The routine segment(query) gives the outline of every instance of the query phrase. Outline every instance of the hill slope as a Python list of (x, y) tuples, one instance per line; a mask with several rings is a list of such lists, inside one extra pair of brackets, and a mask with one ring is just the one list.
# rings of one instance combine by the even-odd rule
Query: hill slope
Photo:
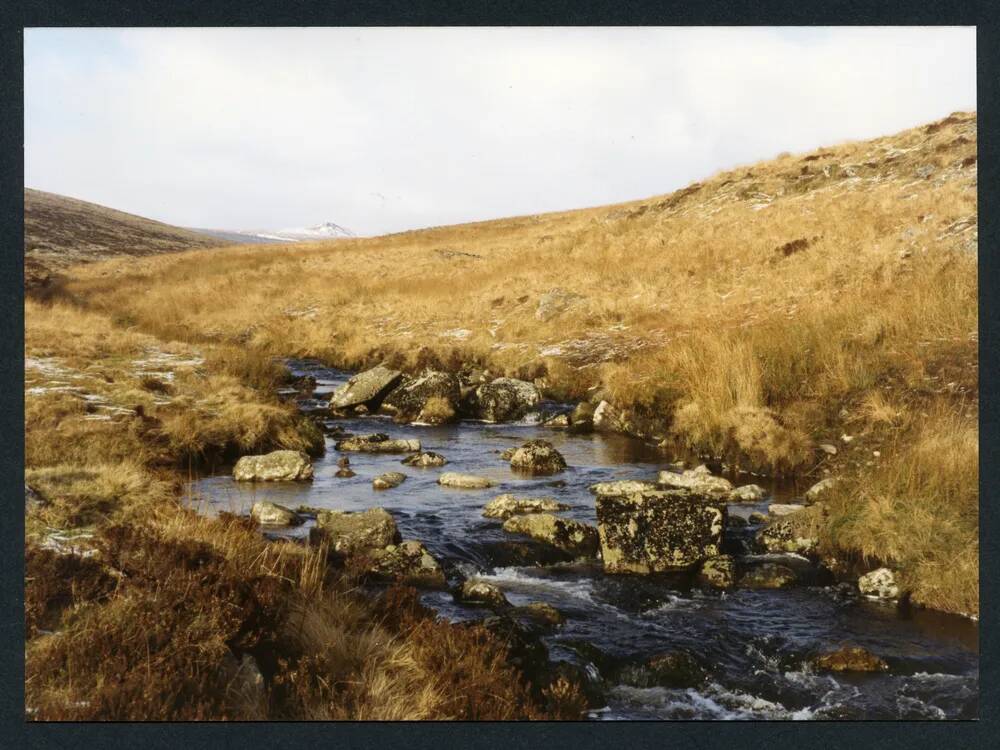
[(843, 479), (812, 519), (830, 553), (879, 559), (900, 569), (916, 600), (950, 611), (978, 612), (978, 478), (977, 137), (975, 113), (957, 113), (941, 121), (883, 138), (816, 150), (721, 173), (669, 195), (613, 206), (423, 230), (376, 238), (188, 253), (131, 263), (110, 286), (104, 269), (79, 269), (69, 287), (77, 298), (167, 339), (242, 342), (276, 354), (316, 356), (342, 366), (358, 367), (385, 359), (406, 368), (477, 366), (537, 380), (555, 398), (602, 398), (612, 404), (617, 429), (661, 442), (669, 453), (712, 456), (745, 469), (815, 478), (833, 474)]
[(59, 195), (26, 188), (24, 192), (24, 241), (26, 286), (37, 286), (53, 273), (78, 263), (100, 260), (119, 255), (139, 256), (186, 249), (211, 247), (229, 243), (214, 237), (112, 209), (96, 204)]

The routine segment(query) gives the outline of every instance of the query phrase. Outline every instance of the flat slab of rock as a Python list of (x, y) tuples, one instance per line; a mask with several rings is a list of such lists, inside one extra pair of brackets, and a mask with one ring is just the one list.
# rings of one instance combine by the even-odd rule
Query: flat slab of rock
[(569, 519), (565, 519), (544, 513), (533, 513), (525, 515), (516, 515), (507, 519), (503, 525), (503, 529), (508, 532), (522, 534), (555, 547), (576, 557), (595, 557), (599, 544), (597, 528)]
[(403, 483), (406, 479), (406, 475), (400, 472), (386, 472), (374, 478), (372, 483), (375, 490), (382, 490), (394, 488)]
[(394, 518), (382, 508), (372, 508), (362, 512), (332, 511), (323, 511), (317, 515), (315, 532), (311, 537), (316, 541), (328, 541), (332, 549), (340, 554), (349, 555), (372, 549), (382, 549), (401, 540)]
[(440, 454), (430, 451), (425, 451), (407, 457), (400, 462), (405, 465), (423, 468), (438, 467), (448, 464), (448, 460)]
[(729, 495), (733, 490), (733, 484), (724, 478), (712, 475), (706, 466), (702, 465), (696, 468), (678, 473), (671, 471), (663, 471), (659, 473), (658, 483), (661, 487), (675, 489), (685, 489), (697, 494), (720, 497)]
[(416, 452), (421, 450), (420, 440), (414, 439), (393, 439), (383, 433), (377, 433), (364, 436), (356, 436), (344, 439), (335, 443), (335, 449), (342, 451), (377, 453), (395, 453)]
[(269, 501), (257, 501), (252, 507), (250, 516), (261, 525), (278, 526), (286, 526), (299, 525), (304, 521), (296, 512), (284, 506)]
[(496, 423), (518, 420), (525, 416), (541, 402), (541, 393), (533, 383), (511, 378), (498, 378), (490, 382), (479, 386), (475, 391), (473, 402), (475, 416), (485, 421)]
[(454, 472), (444, 472), (437, 480), (439, 485), (450, 487), (464, 489), (484, 489), (492, 487), (496, 484), (494, 481), (484, 477)]
[(233, 469), (233, 478), (238, 481), (296, 481), (313, 479), (313, 468), (310, 458), (304, 452), (289, 450), (280, 450), (263, 455), (244, 456), (239, 459)]
[(493, 499), (485, 506), (482, 515), (489, 518), (507, 519), (515, 515), (535, 513), (549, 513), (567, 510), (571, 507), (552, 498), (546, 497), (535, 498), (519, 497), (509, 494), (503, 494)]
[(725, 503), (709, 502), (702, 497), (682, 490), (665, 490), (653, 491), (645, 490), (629, 494), (598, 494), (596, 502), (597, 517), (604, 568), (607, 573), (628, 573), (649, 574), (690, 569), (706, 559), (720, 554), (727, 513)]
[(550, 441), (536, 439), (527, 441), (524, 445), (514, 450), (510, 457), (510, 464), (512, 469), (538, 475), (545, 475), (557, 473), (563, 471), (567, 466), (564, 458)]
[(429, 588), (443, 588), (446, 584), (445, 575), (439, 563), (421, 542), (414, 540), (408, 540), (397, 544), (390, 544), (383, 548), (371, 550), (365, 553), (371, 561), (369, 572), (381, 579), (400, 582), (407, 585)]
[(382, 366), (378, 366), (369, 370), (356, 374), (331, 394), (330, 404), (333, 409), (340, 409), (364, 405), (371, 405), (377, 402), (389, 392), (402, 379), (402, 373)]

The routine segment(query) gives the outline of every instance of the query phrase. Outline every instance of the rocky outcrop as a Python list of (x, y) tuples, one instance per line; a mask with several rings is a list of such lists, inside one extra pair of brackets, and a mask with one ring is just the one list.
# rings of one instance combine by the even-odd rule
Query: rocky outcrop
[(336, 449), (342, 451), (377, 453), (393, 453), (416, 452), (421, 450), (420, 441), (415, 439), (392, 439), (384, 433), (376, 433), (371, 435), (350, 437), (339, 441), (334, 445)]
[(596, 557), (599, 542), (597, 529), (590, 525), (544, 513), (511, 516), (504, 522), (503, 529), (510, 533), (522, 534), (552, 546), (576, 557)]
[(370, 550), (364, 554), (370, 561), (369, 572), (377, 578), (382, 580), (399, 582), (403, 584), (428, 588), (443, 588), (446, 583), (445, 575), (439, 563), (421, 542), (409, 539), (398, 544), (390, 544), (383, 548)]
[(427, 424), (442, 424), (453, 420), (458, 412), (460, 400), (460, 386), (458, 378), (451, 373), (429, 370), (418, 377), (405, 382), (391, 391), (382, 402), (380, 411), (392, 415), (399, 421), (415, 421)]
[(563, 457), (548, 440), (533, 439), (528, 441), (514, 451), (510, 458), (510, 468), (533, 474), (551, 474), (563, 471), (566, 467), (566, 463)]
[(819, 670), (839, 672), (880, 672), (887, 671), (889, 667), (885, 660), (866, 649), (858, 646), (840, 648), (834, 651), (823, 654), (813, 659), (813, 666)]
[(286, 507), (272, 502), (264, 501), (258, 501), (251, 507), (251, 516), (258, 524), (272, 526), (288, 526), (299, 525), (304, 521), (297, 513)]
[(372, 483), (375, 490), (384, 490), (394, 488), (403, 483), (406, 479), (406, 475), (400, 472), (386, 472), (374, 478)]
[(701, 583), (715, 588), (726, 589), (733, 587), (736, 581), (736, 562), (734, 557), (730, 555), (718, 555), (705, 560), (702, 564), (698, 578)]
[(858, 587), (861, 594), (873, 598), (890, 600), (897, 599), (901, 593), (894, 573), (891, 569), (882, 567), (861, 576), (858, 580)]
[(289, 450), (278, 450), (265, 455), (244, 456), (238, 460), (233, 470), (233, 478), (238, 481), (296, 481), (313, 479), (313, 468), (309, 458), (304, 452)]
[(532, 498), (517, 497), (511, 494), (503, 494), (490, 501), (483, 510), (483, 517), (497, 518), (505, 520), (515, 515), (545, 512), (549, 513), (567, 510), (571, 507), (548, 497)]
[(499, 423), (521, 419), (536, 407), (541, 401), (541, 394), (536, 386), (530, 382), (509, 378), (498, 378), (476, 388), (470, 404), (474, 416), (487, 422)]
[(381, 549), (400, 542), (400, 536), (394, 520), (388, 512), (380, 508), (372, 508), (362, 512), (332, 511), (324, 511), (318, 514), (311, 538), (314, 543), (327, 542), (332, 550), (343, 555), (357, 554), (366, 550)]
[(408, 456), (400, 462), (405, 465), (423, 468), (438, 467), (442, 466), (448, 463), (447, 459), (443, 456), (435, 452), (427, 451)]
[(356, 374), (331, 394), (330, 405), (332, 409), (344, 409), (363, 405), (370, 408), (377, 405), (402, 378), (402, 373), (380, 365), (369, 370)]
[(536, 319), (542, 322), (547, 322), (558, 316), (583, 299), (579, 294), (557, 287), (542, 295), (539, 300), (535, 315)]
[(455, 601), (466, 604), (473, 604), (484, 605), (496, 610), (504, 610), (509, 609), (511, 605), (504, 594), (497, 586), (481, 580), (471, 579), (463, 582), (453, 593)]
[(494, 481), (484, 477), (454, 472), (444, 472), (437, 480), (439, 485), (462, 489), (485, 489), (495, 485)]
[(605, 493), (597, 492), (596, 508), (604, 570), (609, 573), (631, 573), (648, 574), (688, 569), (700, 564), (703, 560), (720, 554), (727, 513), (725, 503), (712, 502), (683, 490), (645, 490), (610, 495), (605, 486)]

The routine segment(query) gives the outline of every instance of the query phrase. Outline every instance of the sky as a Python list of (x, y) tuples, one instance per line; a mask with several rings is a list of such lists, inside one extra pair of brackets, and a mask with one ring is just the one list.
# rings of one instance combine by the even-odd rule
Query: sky
[(663, 194), (730, 167), (852, 140), (881, 136), (976, 107), (975, 31), (972, 27), (679, 28), (402, 28), (29, 29), (25, 31), (25, 184), (183, 226), (230, 229), (283, 229), (333, 221), (364, 235), (476, 220), (608, 204)]

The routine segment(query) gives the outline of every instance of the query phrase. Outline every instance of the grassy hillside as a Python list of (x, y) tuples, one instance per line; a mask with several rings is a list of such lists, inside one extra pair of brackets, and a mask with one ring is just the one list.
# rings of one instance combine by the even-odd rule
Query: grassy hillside
[(250, 346), (269, 353), (316, 356), (346, 367), (387, 359), (410, 368), (475, 364), (540, 381), (555, 397), (584, 398), (599, 392), (619, 410), (624, 429), (661, 441), (667, 451), (707, 453), (748, 469), (801, 476), (836, 474), (846, 479), (818, 521), (826, 547), (841, 554), (870, 556), (900, 567), (917, 600), (952, 611), (978, 611), (978, 431), (976, 129), (975, 114), (957, 113), (941, 121), (876, 140), (839, 145), (720, 173), (672, 194), (614, 206), (439, 228), (329, 244), (237, 247), (101, 264), (77, 270), (65, 291), (79, 304), (166, 340)]
[(119, 255), (138, 256), (177, 250), (211, 247), (231, 243), (221, 239), (68, 197), (31, 189), (24, 189), (24, 241), (26, 286), (36, 286), (53, 273), (78, 263), (104, 259)]

